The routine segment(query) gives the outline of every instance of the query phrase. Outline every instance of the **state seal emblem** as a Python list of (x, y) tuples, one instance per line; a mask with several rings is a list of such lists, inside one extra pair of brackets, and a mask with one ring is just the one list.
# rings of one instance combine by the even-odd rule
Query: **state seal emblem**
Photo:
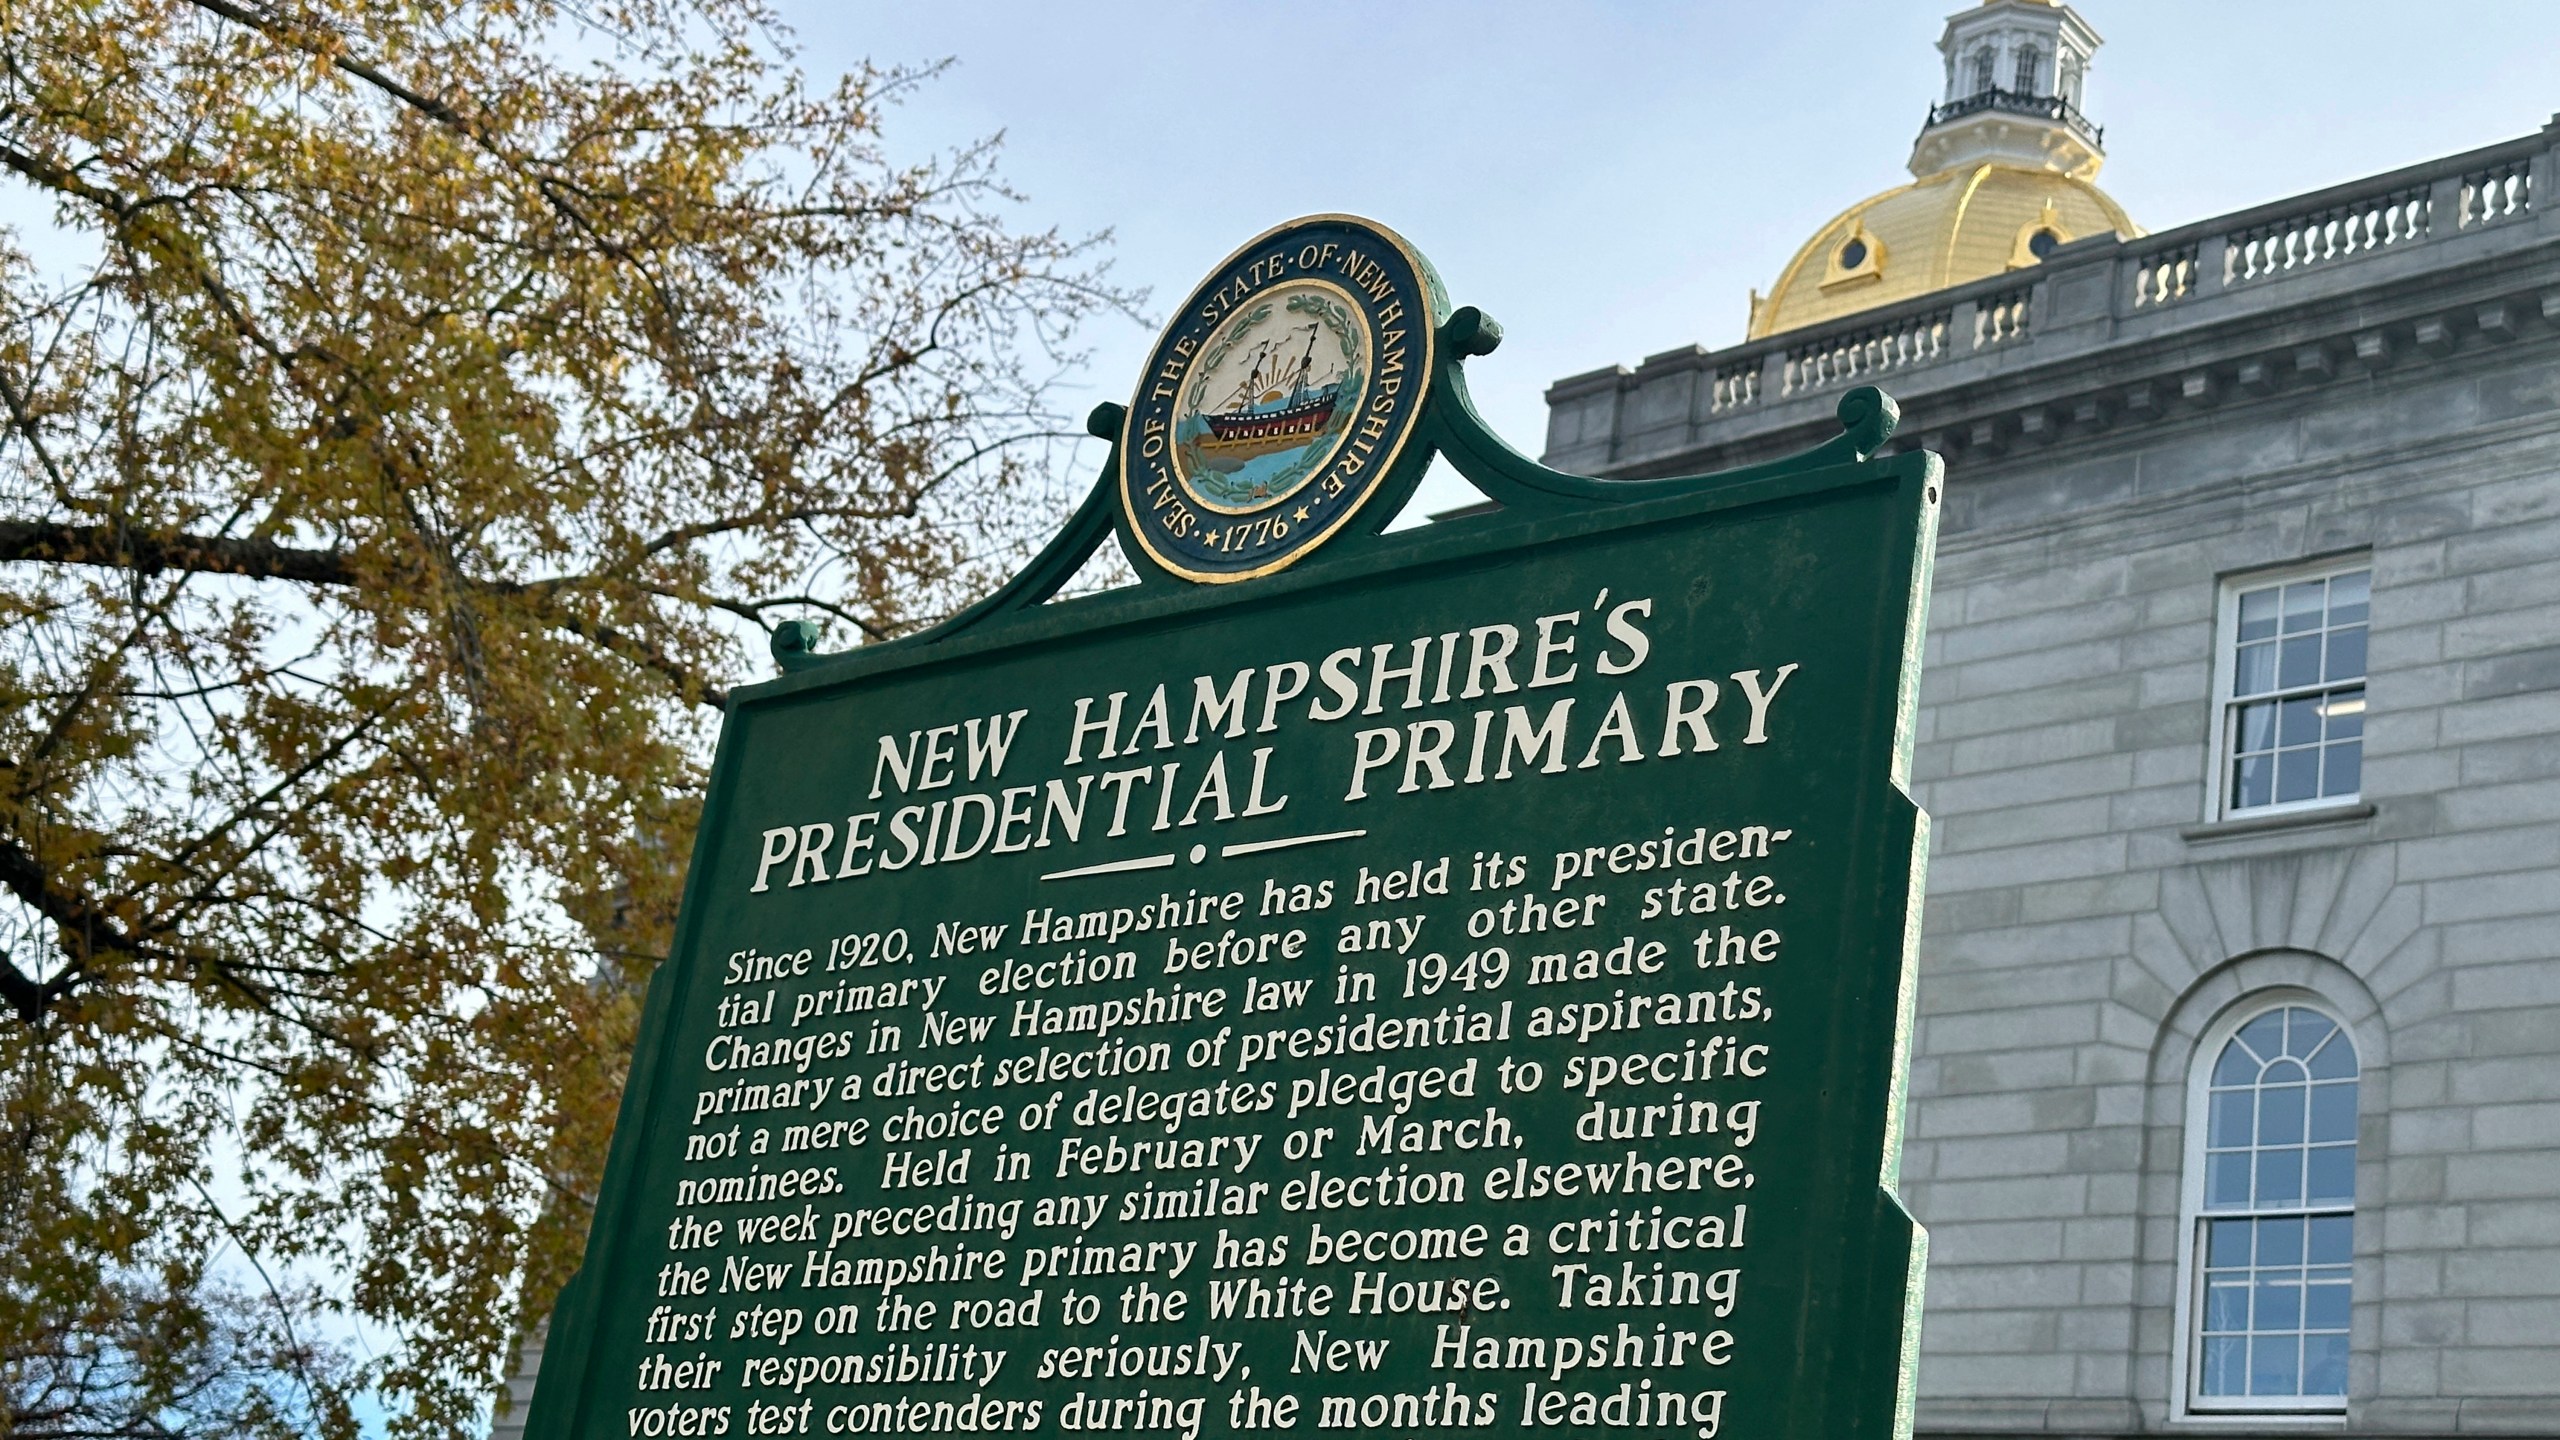
[(1323, 214), (1282, 225), (1237, 250), (1183, 303), (1151, 355), (1121, 434), (1119, 478), (1128, 530), (1144, 560), (1189, 581), (1223, 583), (1272, 573), (1302, 558), (1362, 515), (1381, 526), (1429, 457), (1411, 441), (1430, 385), (1437, 326), (1448, 310), (1429, 266), (1392, 231), (1357, 217)]

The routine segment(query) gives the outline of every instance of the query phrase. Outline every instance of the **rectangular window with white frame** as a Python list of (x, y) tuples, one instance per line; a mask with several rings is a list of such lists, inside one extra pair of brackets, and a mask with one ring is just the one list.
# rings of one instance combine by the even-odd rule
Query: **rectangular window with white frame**
[(2227, 579), (2223, 584), (2215, 672), (2216, 747), (2213, 812), (2216, 818), (2242, 818), (2322, 809), (2355, 803), (2360, 798), (2371, 571), (2369, 559), (2359, 558)]

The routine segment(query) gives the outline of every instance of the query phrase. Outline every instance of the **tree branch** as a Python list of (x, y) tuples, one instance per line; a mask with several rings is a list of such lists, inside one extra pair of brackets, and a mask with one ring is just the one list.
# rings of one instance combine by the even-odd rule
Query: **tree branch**
[[(0, 560), (86, 565), (150, 575), (166, 571), (222, 574), (360, 589), (367, 579), (343, 552), (285, 545), (262, 539), (151, 532), (113, 526), (51, 524), (0, 519)], [(669, 681), (708, 709), (725, 709), (728, 690), (695, 673), (641, 638), (544, 604), (539, 610), (547, 625), (602, 646)], [(484, 594), (523, 597), (534, 588), (517, 582), (465, 579), (466, 585)]]
[(60, 934), (61, 948), (72, 963), (42, 982), (29, 978), (12, 964), (0, 963), (0, 999), (5, 999), (20, 1020), (32, 1026), (52, 1004), (76, 987), (89, 959), (101, 949), (138, 954), (144, 949), (112, 916), (84, 896), (59, 892), (49, 883), (43, 866), (36, 856), (5, 835), (0, 835), (0, 887), (55, 924)]
[(225, 574), (351, 587), (360, 584), (360, 578), (343, 553), (288, 546), (265, 540), (175, 533), (157, 534), (118, 526), (50, 524), (0, 519), (0, 561), (32, 561), (95, 566), (151, 575), (167, 571)]

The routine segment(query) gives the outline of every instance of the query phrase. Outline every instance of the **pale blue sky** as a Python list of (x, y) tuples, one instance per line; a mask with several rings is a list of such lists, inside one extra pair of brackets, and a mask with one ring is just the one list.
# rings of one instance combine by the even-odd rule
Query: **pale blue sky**
[[(1029, 197), (1022, 218), (1078, 230), (1113, 228), (1119, 278), (1152, 289), (1154, 320), (1229, 250), (1275, 222), (1306, 212), (1348, 209), (1395, 227), (1435, 262), (1457, 303), (1480, 305), (1506, 325), (1504, 349), (1469, 366), (1474, 390), (1496, 427), (1533, 455), (1543, 444), (1543, 388), (1558, 377), (1694, 343), (1716, 348), (1741, 339), (1749, 287), (1766, 287), (1801, 240), (1847, 204), (1902, 180), (1909, 145), (1941, 83), (1935, 44), (1949, 0), (1699, 4), (1312, 0), (1252, 4), (972, 3), (968, 0), (781, 0), (815, 73), (861, 58), (960, 62), (891, 117), (893, 145), (942, 145), (1003, 129), (1006, 175)], [(2537, 130), (2560, 108), (2560, 5), (2547, 0), (2446, 0), (2428, 5), (2250, 0), (2088, 0), (2079, 11), (2102, 35), (2086, 109), (2106, 130), (2109, 159), (2099, 183), (2154, 230)], [(1070, 398), (1075, 409), (1126, 395), (1153, 335), (1137, 324), (1103, 321), (1085, 335), (1094, 357)], [(1422, 504), (1457, 498), (1435, 484)]]

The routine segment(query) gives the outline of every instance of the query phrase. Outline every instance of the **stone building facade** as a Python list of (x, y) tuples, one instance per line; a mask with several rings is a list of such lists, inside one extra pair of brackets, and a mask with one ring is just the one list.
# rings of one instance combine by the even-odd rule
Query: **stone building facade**
[[(1914, 774), (1934, 824), (1904, 1195), (1932, 1235), (1918, 1429), (1937, 1436), (2155, 1434), (2560, 1435), (2560, 119), (2538, 134), (2177, 229), (2065, 235), (1997, 266), (1889, 242), (1869, 306), (1802, 283), (1754, 304), (1753, 339), (1725, 350), (1681, 349), (1553, 385), (1546, 462), (1572, 472), (1641, 478), (1745, 464), (1819, 442), (1844, 388), (1878, 383), (1901, 401), (1905, 442), (1940, 451), (1949, 465)], [(2066, 7), (1996, 0), (1949, 23), (1949, 89), (1915, 155), (1915, 186), (1874, 200), (1913, 209), (1945, 166), (2051, 167), (2058, 193), (2086, 190), (2099, 134), (2040, 77), (2001, 68), (2038, 33), (2096, 39)], [(1858, 270), (1838, 248), (1886, 229), (1863, 208), (1819, 232), (1789, 274)], [(2006, 135), (1949, 138), (1945, 129), (1989, 116)]]

